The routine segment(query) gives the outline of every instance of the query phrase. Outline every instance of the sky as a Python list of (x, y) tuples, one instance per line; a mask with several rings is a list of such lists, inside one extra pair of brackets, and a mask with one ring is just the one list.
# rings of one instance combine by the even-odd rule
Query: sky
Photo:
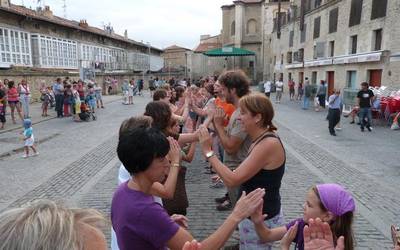
[[(233, 0), (115, 0), (109, 1), (97, 0), (65, 0), (67, 8), (66, 9), (68, 19), (78, 20), (86, 19), (89, 25), (102, 28), (104, 24), (111, 24), (117, 34), (123, 35), (125, 30), (128, 30), (128, 38), (145, 43), (149, 42), (153, 46), (162, 49), (175, 44), (184, 47), (191, 49), (195, 48), (199, 43), (200, 36), (205, 34), (216, 35), (220, 33), (222, 26), (222, 12), (220, 7), (225, 4), (231, 4)], [(49, 5), (55, 15), (64, 17), (63, 0), (39, 0), (44, 2), (45, 5)], [(10, 0), (14, 4), (23, 4), (27, 7), (36, 8), (38, 5), (37, 0)]]

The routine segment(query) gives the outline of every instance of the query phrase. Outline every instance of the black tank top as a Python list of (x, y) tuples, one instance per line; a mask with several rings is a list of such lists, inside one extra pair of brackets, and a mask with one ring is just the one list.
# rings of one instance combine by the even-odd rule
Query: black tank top
[(247, 194), (254, 190), (258, 188), (264, 188), (265, 192), (263, 210), (263, 214), (267, 214), (269, 216), (265, 219), (267, 220), (276, 216), (280, 212), (281, 206), (281, 200), (280, 193), (281, 181), (285, 171), (286, 155), (285, 150), (281, 141), (279, 137), (274, 134), (268, 132), (263, 135), (253, 143), (254, 146), (249, 150), (248, 155), (249, 155), (254, 147), (259, 143), (265, 139), (269, 137), (273, 137), (278, 139), (284, 151), (285, 157), (283, 164), (279, 167), (273, 170), (268, 170), (262, 169), (255, 175), (240, 186), (239, 199), (243, 190)]

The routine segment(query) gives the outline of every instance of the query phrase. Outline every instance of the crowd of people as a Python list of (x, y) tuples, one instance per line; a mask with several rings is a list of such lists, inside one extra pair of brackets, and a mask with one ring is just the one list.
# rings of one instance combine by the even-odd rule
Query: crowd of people
[[(311, 84), (307, 76), (305, 78), (304, 85), (301, 81), (297, 85), (297, 95), (296, 92), (296, 83), (290, 78), (288, 82), (289, 96), (290, 101), (300, 101), (303, 110), (308, 110), (311, 102), (316, 112), (323, 110), (328, 106), (328, 114), (327, 116), (329, 132), (332, 136), (336, 136), (336, 130), (341, 130), (340, 119), (343, 112), (343, 97), (342, 97), (340, 88), (333, 89), (332, 94), (328, 96), (328, 89), (325, 80), (321, 80), (319, 85)], [(358, 117), (361, 131), (364, 132), (366, 128), (370, 133), (372, 130), (372, 110), (376, 105), (376, 97), (367, 82), (362, 82), (356, 97), (356, 104), (348, 114), (344, 114), (345, 117), (351, 116), (350, 124), (355, 124), (355, 118)], [(284, 84), (281, 78), (273, 84), (269, 81), (265, 81), (262, 85), (266, 96), (269, 98), (274, 87), (276, 94), (275, 101), (278, 105), (281, 102)]]
[[(54, 83), (47, 86), (43, 80), (40, 87), (40, 97), (42, 112), (41, 117), (49, 116), (48, 112), (49, 108), (54, 108), (57, 113), (57, 118), (68, 117), (72, 116), (74, 121), (78, 122), (82, 121), (86, 121), (90, 118), (94, 118), (95, 108), (104, 108), (102, 97), (102, 88), (93, 81), (73, 81), (66, 77), (65, 79), (57, 78)], [(23, 124), (24, 119), (31, 119), (30, 109), (31, 99), (31, 90), (27, 81), (23, 79), (17, 84), (14, 80), (4, 79), (4, 82), (0, 81), (0, 121), (1, 125), (0, 129), (4, 129), (6, 122), (6, 113), (8, 106), (11, 115), (12, 123), (17, 124), (16, 113)]]
[[(337, 184), (317, 184), (311, 187), (305, 195), (302, 216), (292, 221), (285, 221), (281, 204), (281, 183), (286, 169), (286, 152), (273, 121), (274, 117), (273, 105), (267, 96), (257, 93), (251, 93), (248, 78), (242, 71), (228, 71), (217, 77), (205, 78), (188, 86), (178, 83), (162, 85), (154, 88), (153, 101), (147, 104), (142, 115), (128, 118), (120, 125), (117, 154), (121, 164), (118, 174), (119, 185), (111, 200), (112, 249), (167, 249), (178, 250), (221, 249), (237, 227), (240, 235), (239, 249), (272, 249), (273, 242), (280, 241), (281, 249), (289, 249), (292, 244), (297, 249), (353, 250), (356, 244), (353, 229), (355, 202), (351, 194), (343, 187)], [(105, 238), (100, 229), (107, 230), (104, 217), (95, 210), (87, 209), (70, 209), (50, 201), (39, 201), (22, 208), (13, 209), (0, 214), (0, 249), (107, 249)], [(195, 166), (190, 165), (198, 145), (211, 170), (217, 174), (213, 178), (221, 181), (227, 189), (227, 194), (216, 201), (229, 204), (230, 214), (216, 231), (200, 242), (195, 241), (188, 230), (188, 220), (185, 216), (190, 206), (185, 186), (185, 173)], [(396, 250), (400, 249), (397, 243)]]

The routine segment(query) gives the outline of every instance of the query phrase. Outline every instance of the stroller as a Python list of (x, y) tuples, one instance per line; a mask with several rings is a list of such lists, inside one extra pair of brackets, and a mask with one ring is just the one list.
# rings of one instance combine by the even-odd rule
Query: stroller
[(79, 115), (80, 119), (83, 121), (89, 122), (91, 120), (95, 121), (96, 119), (95, 113), (91, 111), (91, 110), (86, 103), (82, 103), (81, 106), (81, 113)]

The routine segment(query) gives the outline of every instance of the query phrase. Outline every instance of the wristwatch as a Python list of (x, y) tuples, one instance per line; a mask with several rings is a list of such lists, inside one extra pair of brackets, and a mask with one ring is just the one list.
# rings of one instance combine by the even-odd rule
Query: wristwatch
[(214, 157), (214, 151), (210, 151), (205, 154), (207, 160), (211, 158), (213, 155)]

